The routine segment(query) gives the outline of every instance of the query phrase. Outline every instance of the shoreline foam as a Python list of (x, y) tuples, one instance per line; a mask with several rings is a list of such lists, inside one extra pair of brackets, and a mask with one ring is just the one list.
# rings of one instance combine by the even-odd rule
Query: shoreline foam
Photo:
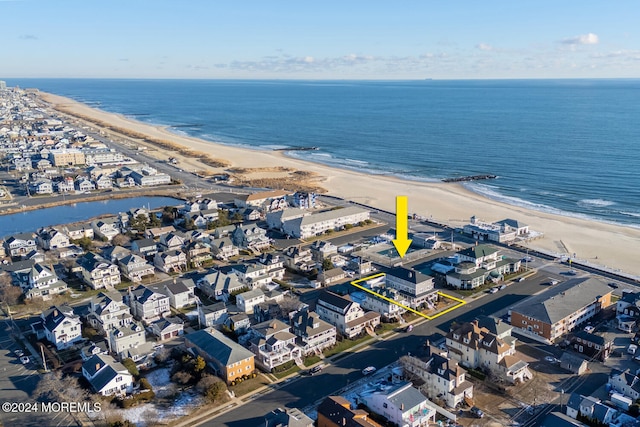
[[(640, 275), (640, 264), (635, 261), (635, 253), (640, 244), (640, 229), (597, 221), (558, 215), (507, 204), (476, 193), (459, 184), (435, 183), (402, 179), (387, 175), (375, 175), (292, 157), (278, 151), (259, 150), (223, 144), (171, 132), (170, 126), (153, 125), (128, 118), (121, 114), (107, 112), (58, 95), (40, 93), (41, 97), (63, 113), (76, 116), (80, 115), (109, 124), (115, 127), (146, 135), (151, 139), (165, 140), (189, 150), (205, 153), (228, 162), (231, 166), (206, 168), (214, 173), (222, 173), (231, 167), (251, 169), (267, 166), (280, 166), (314, 173), (324, 180), (318, 183), (331, 194), (393, 212), (397, 195), (409, 195), (409, 212), (454, 226), (463, 226), (472, 215), (487, 221), (495, 221), (506, 218), (513, 218), (530, 225), (531, 229), (545, 233), (544, 238), (530, 242), (529, 247), (555, 253), (562, 253), (560, 242), (564, 243), (579, 259), (624, 271), (631, 274)], [(195, 170), (204, 166), (188, 156), (181, 156), (181, 163)], [(153, 144), (140, 143), (152, 147)]]

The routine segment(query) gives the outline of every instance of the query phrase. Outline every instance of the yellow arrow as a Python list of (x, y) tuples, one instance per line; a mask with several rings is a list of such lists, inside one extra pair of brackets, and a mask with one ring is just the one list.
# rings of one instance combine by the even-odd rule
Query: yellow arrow
[(400, 257), (404, 257), (413, 240), (408, 239), (408, 200), (407, 196), (396, 196), (396, 238), (392, 241)]

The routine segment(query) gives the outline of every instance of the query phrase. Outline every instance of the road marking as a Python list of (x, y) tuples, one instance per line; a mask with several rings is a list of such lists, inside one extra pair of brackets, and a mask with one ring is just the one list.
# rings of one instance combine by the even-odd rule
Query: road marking
[(382, 295), (359, 284), (360, 283), (369, 280), (381, 277), (386, 277), (386, 273), (378, 273), (373, 275), (369, 276), (350, 282), (350, 284), (359, 289), (374, 295), (384, 300), (399, 306), (428, 320), (432, 320), (450, 312), (468, 303), (463, 300), (444, 293), (437, 290), (438, 295), (458, 302), (459, 303), (442, 311), (430, 316)]

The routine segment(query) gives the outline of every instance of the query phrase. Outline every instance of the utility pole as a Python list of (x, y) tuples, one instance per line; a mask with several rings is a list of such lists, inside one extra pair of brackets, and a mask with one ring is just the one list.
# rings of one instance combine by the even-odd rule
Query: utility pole
[(41, 344), (40, 346), (42, 359), (43, 363), (43, 366), (46, 373), (48, 371), (46, 363), (46, 359), (44, 353), (44, 346)]

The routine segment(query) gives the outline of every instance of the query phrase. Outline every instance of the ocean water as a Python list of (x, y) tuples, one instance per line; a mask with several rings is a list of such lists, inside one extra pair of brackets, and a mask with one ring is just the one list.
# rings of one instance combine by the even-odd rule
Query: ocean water
[(420, 181), (436, 181), (443, 178), (481, 174), (496, 174), (498, 179), (465, 184), (473, 191), (507, 203), (560, 214), (608, 221), (638, 227), (640, 223), (640, 80), (504, 80), (482, 81), (264, 81), (197, 80), (8, 79), (9, 86), (32, 87), (70, 97), (106, 111), (115, 112), (146, 122), (171, 126), (173, 131), (223, 143), (263, 149), (317, 145), (318, 151), (289, 151), (288, 155), (330, 165), (378, 174), (389, 174)]

